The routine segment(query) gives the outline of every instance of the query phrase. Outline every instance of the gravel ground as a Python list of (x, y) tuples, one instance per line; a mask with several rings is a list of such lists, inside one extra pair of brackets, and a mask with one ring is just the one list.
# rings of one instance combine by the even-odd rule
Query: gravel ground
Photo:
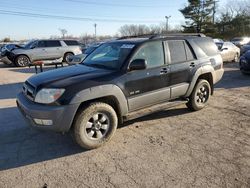
[(226, 64), (223, 80), (216, 87), (215, 94), (211, 99), (208, 107), (198, 112), (189, 112), (184, 105), (131, 121), (120, 127), (111, 141), (103, 147), (95, 150), (87, 151), (81, 149), (73, 142), (69, 134), (62, 135), (55, 133), (39, 131), (29, 128), (22, 118), (16, 107), (15, 97), (21, 87), (21, 83), (34, 73), (29, 69), (0, 66), (0, 187), (91, 187), (197, 187), (250, 187), (250, 76), (245, 76), (240, 73), (236, 64)]

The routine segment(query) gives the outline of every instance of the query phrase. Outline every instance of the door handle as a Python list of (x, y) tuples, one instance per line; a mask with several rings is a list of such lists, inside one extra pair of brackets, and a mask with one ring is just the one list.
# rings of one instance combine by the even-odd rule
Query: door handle
[(169, 72), (169, 68), (162, 68), (162, 71), (161, 69), (160, 74), (165, 74)]
[(190, 64), (191, 69), (193, 67), (195, 67), (195, 63), (193, 62), (191, 63)]

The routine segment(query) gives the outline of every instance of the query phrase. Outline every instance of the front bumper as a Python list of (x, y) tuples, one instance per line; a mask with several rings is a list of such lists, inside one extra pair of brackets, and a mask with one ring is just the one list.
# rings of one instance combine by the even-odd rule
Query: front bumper
[[(32, 101), (27, 98), (23, 93), (19, 93), (17, 97), (17, 106), (27, 122), (33, 127), (44, 130), (49, 130), (59, 132), (67, 132), (70, 128), (72, 124), (74, 117), (79, 106), (78, 104), (69, 105), (57, 106), (52, 106), (39, 104)], [(50, 120), (54, 121), (52, 125), (46, 125), (48, 126), (36, 124), (34, 121), (34, 118), (39, 119)]]

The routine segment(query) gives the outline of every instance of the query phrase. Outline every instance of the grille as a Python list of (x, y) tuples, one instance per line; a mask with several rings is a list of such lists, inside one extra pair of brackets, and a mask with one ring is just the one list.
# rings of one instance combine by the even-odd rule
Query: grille
[(23, 85), (23, 92), (27, 97), (28, 98), (33, 101), (34, 101), (35, 93), (35, 87), (30, 84), (30, 83), (26, 81)]

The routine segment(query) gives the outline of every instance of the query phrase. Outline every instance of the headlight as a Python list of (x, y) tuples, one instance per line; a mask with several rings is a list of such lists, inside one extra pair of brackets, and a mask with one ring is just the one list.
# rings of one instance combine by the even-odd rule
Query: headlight
[(37, 94), (36, 93), (35, 102), (40, 103), (47, 104), (55, 102), (57, 99), (61, 97), (65, 90), (66, 89), (41, 89)]

